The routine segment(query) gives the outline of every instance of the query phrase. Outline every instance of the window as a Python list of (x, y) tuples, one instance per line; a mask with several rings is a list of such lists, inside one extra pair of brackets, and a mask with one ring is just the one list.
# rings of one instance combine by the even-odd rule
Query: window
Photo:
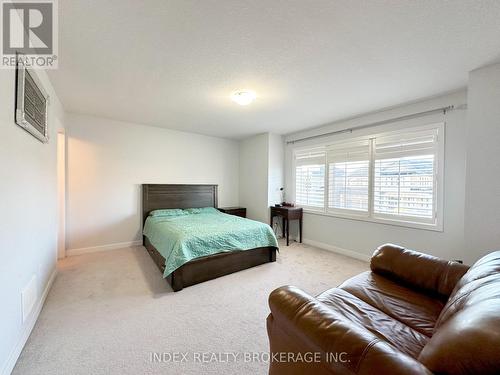
[(435, 193), (435, 156), (437, 152), (437, 134), (436, 130), (430, 130), (385, 137), (375, 138), (374, 154), (375, 165), (374, 178), (374, 214), (382, 217), (386, 215), (395, 218), (403, 218), (408, 217), (420, 221), (431, 222), (435, 215), (434, 205)]
[(378, 134), (348, 142), (337, 143), (300, 151), (295, 153), (295, 200), (296, 204), (310, 210), (336, 216), (344, 216), (372, 221), (397, 223), (412, 226), (433, 227), (439, 229), (440, 225), (439, 198), (442, 168), (438, 162), (441, 155), (443, 124), (404, 131)]
[(313, 150), (296, 154), (295, 185), (295, 197), (296, 204), (306, 208), (315, 209), (321, 209), (324, 207), (325, 187), (325, 152), (322, 150)]
[(367, 140), (358, 144), (346, 144), (331, 148), (328, 152), (328, 184), (329, 188), (328, 203), (328, 211), (334, 211), (338, 209), (345, 210), (351, 210), (364, 212), (368, 211), (369, 170), (369, 141)]

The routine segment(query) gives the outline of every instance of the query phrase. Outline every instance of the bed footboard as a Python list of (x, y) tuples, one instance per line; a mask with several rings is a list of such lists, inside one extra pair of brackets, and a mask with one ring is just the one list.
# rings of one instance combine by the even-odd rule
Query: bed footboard
[[(225, 252), (203, 257), (195, 259), (183, 265), (166, 278), (172, 289), (176, 292), (181, 290), (185, 287), (193, 285), (266, 263), (276, 261), (276, 254), (277, 248), (273, 247), (263, 247), (243, 251)], [(148, 252), (162, 273), (165, 271), (165, 259), (145, 237), (144, 243)]]

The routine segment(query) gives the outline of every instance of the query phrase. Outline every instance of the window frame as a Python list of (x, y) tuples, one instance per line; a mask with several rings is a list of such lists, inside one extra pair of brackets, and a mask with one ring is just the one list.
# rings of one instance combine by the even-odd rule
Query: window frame
[[(342, 140), (318, 143), (304, 147), (294, 149), (292, 155), (292, 193), (295, 201), (296, 177), (296, 155), (305, 152), (310, 149), (327, 148), (349, 143), (369, 140), (369, 163), (368, 186), (368, 211), (361, 211), (328, 207), (329, 195), (329, 166), (328, 157), (326, 151), (324, 157), (325, 172), (324, 208), (311, 209), (310, 207), (298, 206), (303, 208), (305, 213), (367, 222), (443, 232), (444, 185), (445, 143), (445, 122), (434, 123), (393, 130), (382, 131), (358, 137), (349, 137)], [(375, 160), (374, 139), (383, 136), (403, 134), (415, 131), (423, 131), (437, 129), (436, 150), (434, 154), (433, 209), (434, 214), (432, 219), (426, 220), (408, 216), (397, 216), (378, 213), (374, 213), (374, 186)]]

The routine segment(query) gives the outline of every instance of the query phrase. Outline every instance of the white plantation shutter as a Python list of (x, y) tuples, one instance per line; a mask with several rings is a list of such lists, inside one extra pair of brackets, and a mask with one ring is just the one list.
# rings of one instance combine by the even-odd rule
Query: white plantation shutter
[(420, 130), (377, 137), (375, 140), (375, 152), (376, 158), (393, 158), (401, 156), (414, 155), (425, 155), (434, 152), (437, 148), (438, 129), (430, 129), (428, 130)]
[(360, 142), (340, 144), (330, 147), (327, 152), (328, 170), (328, 207), (329, 211), (342, 210), (350, 210), (364, 212), (368, 212), (369, 176), (370, 146), (368, 139)]
[(295, 152), (295, 202), (304, 208), (342, 217), (363, 218), (370, 221), (389, 223), (398, 222), (402, 225), (429, 228), (442, 228), (442, 187), (443, 161), (437, 159), (443, 156), (443, 123), (418, 128), (375, 134), (329, 145)]
[(321, 148), (295, 153), (295, 203), (300, 206), (313, 209), (323, 209), (325, 196), (325, 151)]
[(407, 217), (415, 221), (431, 221), (435, 218), (436, 196), (436, 159), (438, 151), (438, 129), (418, 131), (376, 138), (374, 142), (374, 172), (373, 195), (373, 210), (375, 215), (384, 215), (403, 218)]

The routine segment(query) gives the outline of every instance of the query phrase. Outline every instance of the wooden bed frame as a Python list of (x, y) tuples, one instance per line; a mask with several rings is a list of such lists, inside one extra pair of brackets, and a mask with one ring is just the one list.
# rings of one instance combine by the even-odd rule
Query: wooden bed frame
[[(262, 247), (244, 251), (224, 252), (208, 256), (197, 258), (183, 265), (168, 276), (167, 280), (175, 292), (180, 291), (185, 287), (203, 282), (262, 264), (275, 261), (277, 248), (273, 247)], [(217, 185), (186, 185), (164, 184), (143, 184), (142, 189), (143, 200), (142, 207), (142, 220), (143, 226), (150, 212), (156, 209), (217, 207), (218, 203), (217, 192)], [(144, 235), (143, 244), (150, 255), (163, 274), (165, 267), (165, 259), (149, 241)]]

